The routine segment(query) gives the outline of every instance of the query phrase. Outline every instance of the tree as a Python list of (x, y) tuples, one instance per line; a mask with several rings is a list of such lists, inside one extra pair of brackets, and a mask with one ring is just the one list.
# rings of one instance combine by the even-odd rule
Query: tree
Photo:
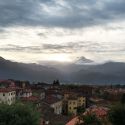
[(56, 83), (55, 79), (53, 82), (53, 85), (57, 84)]
[(56, 80), (56, 85), (60, 85), (60, 84), (59, 80)]
[(36, 110), (31, 107), (27, 105), (21, 104), (16, 104), (9, 106), (10, 105), (0, 104), (0, 125), (39, 125), (40, 115)]
[(125, 93), (124, 93), (121, 98), (121, 103), (124, 104), (125, 104)]
[(80, 115), (85, 112), (85, 108), (83, 106), (79, 106), (78, 108), (77, 106), (77, 114)]
[(125, 125), (125, 106), (121, 104), (119, 104), (117, 105), (112, 107), (109, 113), (109, 121), (114, 125)]
[(86, 114), (88, 115), (84, 115), (80, 116), (80, 122), (82, 120), (84, 122), (79, 124), (78, 122), (77, 125), (102, 125), (101, 121), (99, 120), (95, 114)]
[(57, 80), (55, 81), (54, 79), (53, 84), (54, 85), (58, 85), (59, 87), (60, 83), (59, 80)]

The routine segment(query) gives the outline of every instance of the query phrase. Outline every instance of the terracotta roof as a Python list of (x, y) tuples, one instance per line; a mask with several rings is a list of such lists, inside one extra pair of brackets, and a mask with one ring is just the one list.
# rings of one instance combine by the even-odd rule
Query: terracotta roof
[(16, 90), (9, 88), (0, 88), (0, 92), (4, 93), (2, 92), (6, 93), (11, 92)]
[(88, 109), (88, 111), (84, 113), (86, 114), (87, 113), (93, 113), (98, 117), (102, 117), (106, 116), (108, 112), (108, 108), (102, 107), (95, 107)]
[(103, 108), (95, 108), (91, 110), (93, 111), (91, 112), (93, 112), (99, 117), (106, 116), (107, 114), (107, 110)]
[(76, 125), (76, 122), (77, 124), (79, 120), (78, 117), (76, 117), (74, 118), (67, 123), (66, 125)]

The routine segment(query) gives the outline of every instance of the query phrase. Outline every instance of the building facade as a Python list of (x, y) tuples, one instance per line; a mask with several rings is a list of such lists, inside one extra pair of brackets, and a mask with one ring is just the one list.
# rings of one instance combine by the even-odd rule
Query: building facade
[(2, 88), (1, 90), (0, 88), (0, 103), (6, 104), (10, 105), (15, 102), (16, 96), (16, 92), (14, 90), (6, 88)]
[(62, 100), (59, 99), (55, 97), (51, 96), (47, 97), (42, 101), (47, 104), (52, 108), (53, 108), (54, 113), (58, 115), (61, 114), (62, 114)]
[(68, 113), (75, 114), (77, 114), (77, 109), (78, 107), (82, 107), (85, 108), (86, 106), (86, 98), (82, 96), (77, 96), (79, 97), (70, 97), (68, 100)]

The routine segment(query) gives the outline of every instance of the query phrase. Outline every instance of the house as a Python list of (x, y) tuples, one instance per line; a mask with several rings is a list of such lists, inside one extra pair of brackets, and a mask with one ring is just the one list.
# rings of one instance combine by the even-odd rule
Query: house
[(77, 117), (75, 117), (69, 121), (66, 125), (77, 125), (77, 123), (80, 123), (78, 122), (83, 123), (83, 122), (78, 120), (80, 119)]
[(77, 112), (77, 108), (80, 107), (84, 107), (85, 109), (86, 105), (86, 98), (82, 96), (78, 95), (74, 96), (70, 96), (67, 101), (68, 107), (67, 105), (68, 109), (68, 113), (75, 114), (76, 116)]
[(52, 121), (54, 116), (54, 113), (53, 108), (52, 108), (47, 104), (46, 104), (43, 102), (41, 102), (41, 106), (40, 111), (42, 115), (40, 116), (42, 117), (41, 121), (41, 125), (46, 125), (46, 123)]
[(88, 108), (84, 114), (86, 115), (88, 113), (94, 114), (99, 118), (105, 118), (108, 114), (109, 109), (105, 107), (99, 106), (93, 106), (89, 108)]
[[(108, 111), (109, 109), (104, 107), (100, 107), (95, 106), (88, 108), (85, 113), (82, 114), (84, 115), (91, 114), (95, 114), (99, 119), (103, 119), (108, 115)], [(76, 117), (75, 117), (69, 121), (66, 125), (76, 125), (78, 123), (82, 123), (83, 125), (84, 121), (82, 119), (81, 121), (77, 115)]]
[(32, 91), (33, 95), (38, 96), (42, 101), (44, 99), (46, 95), (45, 90), (46, 89), (41, 88), (37, 88), (33, 89), (32, 87)]
[(78, 102), (78, 107), (82, 106), (85, 107), (86, 107), (86, 98), (82, 96), (78, 95), (77, 102), (78, 100), (77, 104)]
[(15, 90), (14, 90), (10, 88), (0, 88), (0, 103), (2, 103), (10, 105), (15, 102), (16, 97), (16, 93)]
[(16, 94), (17, 98), (25, 97), (29, 98), (28, 97), (32, 96), (32, 90), (30, 89), (21, 88), (17, 88), (16, 90)]
[(77, 95), (74, 93), (69, 91), (65, 91), (63, 92), (64, 100), (68, 100), (69, 97), (73, 95)]
[(0, 88), (15, 88), (15, 83), (13, 81), (9, 80), (0, 80)]
[(57, 98), (52, 96), (50, 96), (46, 97), (43, 101), (45, 101), (43, 102), (49, 105), (50, 107), (54, 109), (54, 113), (58, 115), (62, 113), (62, 100), (61, 100)]
[(40, 98), (41, 100), (45, 99), (46, 93), (45, 95), (45, 90), (44, 89), (40, 91)]
[(70, 97), (68, 100), (68, 113), (75, 114), (77, 113), (78, 102), (76, 97)]
[(41, 125), (48, 125), (46, 124), (53, 125), (64, 125), (72, 118), (70, 116), (60, 115), (58, 115), (54, 113), (54, 109), (49, 106), (49, 105), (42, 102), (41, 103), (41, 109), (40, 107), (41, 111), (40, 109), (41, 113)]
[(38, 108), (40, 108), (41, 105), (40, 100), (37, 96), (31, 96), (29, 97), (22, 97), (21, 100), (23, 103), (28, 103), (33, 104)]

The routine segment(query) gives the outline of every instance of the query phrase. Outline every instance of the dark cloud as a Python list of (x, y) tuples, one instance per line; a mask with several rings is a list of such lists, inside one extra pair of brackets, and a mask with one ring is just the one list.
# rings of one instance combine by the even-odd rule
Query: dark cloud
[(111, 22), (115, 20), (124, 20), (125, 18), (125, 1), (123, 0), (117, 0), (119, 1), (113, 0), (85, 0), (34, 0), (0, 0), (0, 27), (17, 25), (26, 26), (37, 26), (35, 25), (41, 26), (54, 27), (75, 28), (84, 27), (102, 24)]

